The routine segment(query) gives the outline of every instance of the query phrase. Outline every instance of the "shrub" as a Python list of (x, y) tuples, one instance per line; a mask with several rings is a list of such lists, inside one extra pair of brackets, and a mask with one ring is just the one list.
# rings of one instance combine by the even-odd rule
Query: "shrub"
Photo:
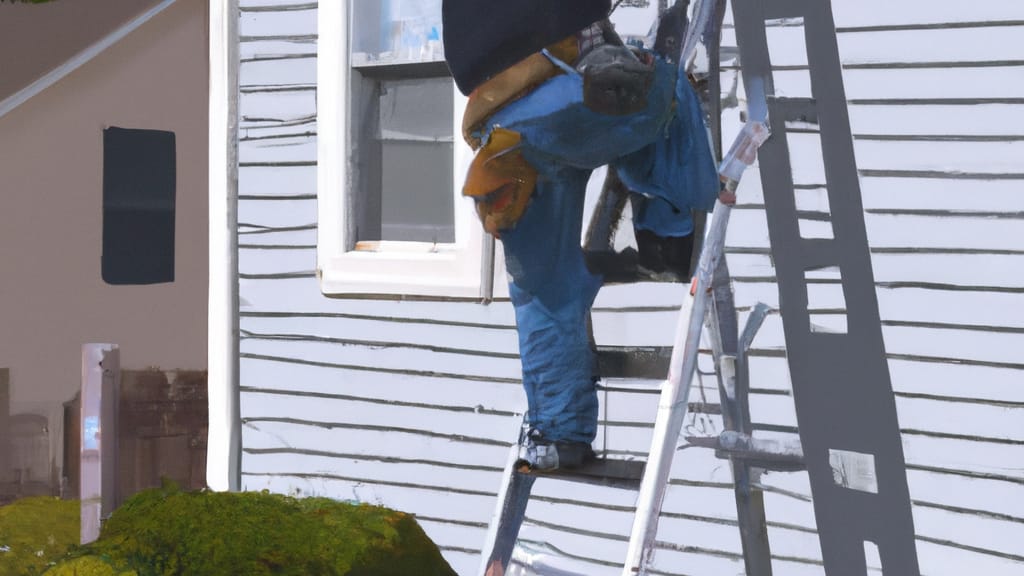
[(135, 571), (118, 569), (102, 559), (94, 556), (83, 556), (66, 560), (54, 567), (44, 573), (44, 576), (138, 576)]
[(65, 501), (52, 497), (42, 496), (21, 499), (0, 508), (0, 574), (7, 576), (38, 576), (50, 565), (64, 557), (70, 548), (80, 541), (80, 504), (76, 501)]
[[(85, 557), (94, 557), (113, 568), (134, 570), (137, 576), (277, 575), (370, 576), (452, 576), (456, 575), (411, 515), (375, 506), (339, 502), (323, 498), (298, 499), (267, 493), (216, 493), (204, 491), (185, 492), (170, 484), (133, 496), (104, 523), (100, 539), (78, 551), (74, 561), (83, 562)], [(72, 575), (76, 572), (58, 572), (56, 568), (46, 576)], [(96, 576), (122, 575), (117, 572), (95, 572)], [(91, 566), (102, 569), (95, 561)]]

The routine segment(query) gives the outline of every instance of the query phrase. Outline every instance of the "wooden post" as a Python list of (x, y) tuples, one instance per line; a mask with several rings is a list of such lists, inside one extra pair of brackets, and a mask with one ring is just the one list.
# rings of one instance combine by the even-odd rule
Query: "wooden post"
[[(81, 502), (81, 545), (95, 541), (99, 536), (101, 520), (112, 512), (116, 496), (117, 448), (117, 408), (120, 373), (118, 346), (110, 344), (85, 344), (82, 351), (81, 430), (80, 498)], [(104, 428), (108, 434), (103, 435)]]

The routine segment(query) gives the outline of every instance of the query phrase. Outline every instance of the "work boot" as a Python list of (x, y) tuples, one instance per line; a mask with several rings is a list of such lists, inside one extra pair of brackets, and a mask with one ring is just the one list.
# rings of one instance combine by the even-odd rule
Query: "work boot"
[(661, 237), (649, 230), (637, 229), (635, 233), (638, 249), (638, 271), (641, 275), (653, 280), (662, 281), (687, 282), (690, 278), (690, 265), (693, 246), (693, 235)]
[(682, 283), (688, 282), (691, 277), (691, 260), (692, 256), (694, 239), (693, 234), (679, 237), (675, 236), (663, 238), (661, 252), (666, 268), (678, 277)]
[(577, 468), (597, 457), (589, 443), (574, 441), (547, 441), (539, 431), (531, 428), (520, 443), (519, 458), (515, 464), (515, 470), (522, 472), (548, 472), (560, 469), (568, 469)]

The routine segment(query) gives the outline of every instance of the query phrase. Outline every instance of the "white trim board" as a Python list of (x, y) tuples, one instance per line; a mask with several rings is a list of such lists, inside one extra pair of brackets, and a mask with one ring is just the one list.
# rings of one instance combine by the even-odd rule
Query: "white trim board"
[(173, 4), (177, 0), (164, 0), (101, 39), (76, 54), (32, 83), (0, 102), (0, 118), (5, 115), (73, 72), (121, 40)]
[(240, 489), (241, 446), (239, 400), (238, 312), (239, 308), (237, 230), (238, 162), (238, 73), (239, 69), (238, 0), (209, 0), (209, 268), (208, 317), (208, 399), (209, 413), (207, 467), (207, 484), (211, 489), (221, 491)]

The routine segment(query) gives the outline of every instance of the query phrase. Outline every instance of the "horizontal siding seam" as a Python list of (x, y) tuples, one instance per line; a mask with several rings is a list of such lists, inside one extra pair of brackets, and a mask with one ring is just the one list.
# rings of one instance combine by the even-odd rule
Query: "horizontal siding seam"
[[(1024, 134), (853, 134), (854, 140), (867, 141), (931, 142), (989, 143), (1004, 143), (1024, 141)], [(787, 133), (796, 133), (817, 134), (821, 131), (813, 130), (791, 130), (787, 129)]]
[[(271, 233), (293, 231), (314, 230), (318, 228), (316, 223), (293, 226), (288, 226), (276, 227), (247, 223), (238, 223), (238, 235), (250, 235)], [(241, 230), (241, 228), (248, 228), (251, 230)]]
[(298, 312), (253, 312), (241, 311), (239, 317), (246, 318), (322, 318), (352, 320), (367, 320), (405, 324), (426, 324), (430, 325), (486, 329), (515, 330), (515, 325), (503, 324), (490, 324), (426, 318), (390, 316), (364, 314), (342, 313)]
[(400, 488), (419, 489), (434, 492), (451, 493), (492, 498), (497, 495), (493, 492), (465, 489), (450, 487), (438, 487), (422, 485), (410, 482), (401, 482), (369, 479), (325, 473), (282, 473), (260, 472), (249, 472), (243, 471), (241, 476), (260, 477), (279, 477), (283, 478), (292, 477), (306, 480), (313, 479), (323, 479), (356, 483), (366, 485), (376, 485)]
[(317, 55), (316, 53), (298, 53), (294, 54), (274, 54), (258, 55), (242, 58), (238, 61), (242, 64), (262, 62), (290, 60), (309, 59), (316, 59)]
[(255, 84), (240, 85), (239, 90), (242, 96), (241, 101), (245, 101), (245, 95), (253, 94), (266, 93), (299, 92), (314, 92), (318, 89), (316, 84), (279, 84), (275, 85)]
[(302, 201), (317, 200), (317, 195), (315, 194), (296, 194), (292, 195), (239, 195), (237, 200), (244, 201), (283, 201), (304, 200)]
[(258, 13), (281, 12), (318, 10), (318, 2), (307, 2), (299, 4), (279, 4), (263, 6), (240, 6), (238, 10), (242, 13)]
[[(239, 391), (243, 393), (273, 395), (372, 403), (393, 406), (478, 414), (497, 416), (516, 416), (517, 412), (484, 408), (480, 406), (456, 406), (371, 398), (358, 396), (329, 393), (260, 388), (248, 386), (240, 386)], [(242, 423), (263, 421), (274, 422), (293, 423), (327, 428), (343, 426), (343, 423), (333, 422), (324, 422), (284, 417), (275, 418), (267, 417), (242, 418)]]
[(955, 548), (980, 554), (1020, 562), (1024, 562), (1024, 555), (1014, 554), (980, 547), (971, 545), (958, 543), (954, 541), (926, 536), (916, 534), (915, 539), (922, 542), (926, 542), (950, 548)]
[(918, 216), (948, 218), (972, 218), (995, 219), (1024, 219), (1024, 211), (982, 211), (960, 210), (914, 209), (876, 208), (868, 208), (863, 211), (869, 214), (904, 216)]
[[(940, 291), (998, 293), (1024, 294), (1024, 286), (972, 285), (935, 282), (911, 281), (877, 281), (873, 284), (877, 288), (894, 290), (899, 289), (920, 289)], [(756, 284), (777, 283), (777, 276), (771, 275), (745, 276), (738, 275), (730, 277), (733, 282), (745, 284)], [(808, 285), (829, 285), (838, 286), (842, 284), (841, 280), (822, 278), (812, 278), (804, 281)], [(808, 311), (812, 313), (844, 313), (845, 310), (838, 308), (829, 309), (825, 308), (809, 308)], [(935, 323), (935, 328), (942, 325)]]
[[(936, 248), (914, 247), (869, 247), (870, 254), (927, 254), (950, 255), (996, 255), (1013, 256), (1024, 255), (1024, 250), (979, 248)], [(771, 247), (759, 247), (730, 245), (725, 247), (725, 254), (772, 256)]]
[(308, 115), (306, 116), (285, 120), (277, 118), (272, 118), (248, 116), (242, 116), (243, 122), (266, 122), (271, 124), (263, 126), (242, 126), (239, 132), (245, 132), (270, 128), (275, 128), (297, 126), (307, 124), (315, 124), (317, 121), (317, 115)]
[(519, 359), (519, 353), (512, 353), (496, 352), (411, 343), (388, 341), (371, 341), (297, 334), (262, 334), (240, 329), (240, 339), (247, 340), (282, 341), (337, 344), (344, 346), (362, 347), (376, 349), (413, 349), (441, 353), (509, 359)]
[(247, 273), (241, 272), (237, 275), (239, 279), (264, 280), (276, 280), (293, 279), (316, 278), (317, 274), (315, 270), (304, 271), (277, 273)]
[(933, 438), (968, 441), (975, 443), (986, 443), (1016, 446), (1024, 446), (1024, 436), (1018, 439), (997, 437), (990, 437), (971, 435), (949, 433), (936, 431), (930, 431), (911, 428), (900, 428), (901, 434), (906, 435), (921, 436)]
[[(307, 132), (252, 136), (247, 136), (239, 138), (239, 142), (263, 142), (282, 139), (311, 139), (316, 137), (317, 133), (314, 131), (305, 131)], [(254, 130), (250, 128), (244, 131)], [(316, 194), (311, 197), (316, 197)]]
[(288, 244), (290, 245), (260, 244), (248, 244), (240, 243), (237, 247), (241, 250), (309, 250), (316, 249), (317, 245)]
[[(1024, 370), (1024, 363), (1013, 363), (948, 357), (908, 354), (886, 353), (887, 360), (902, 360), (926, 363), (943, 364), (953, 364), (969, 366), (978, 366), (998, 368), (1006, 368), (1016, 370)], [(752, 357), (775, 358), (786, 358), (785, 347), (766, 347), (754, 348), (749, 351), (748, 356)]]
[(932, 322), (910, 321), (882, 320), (882, 326), (922, 328), (941, 330), (957, 330), (998, 333), (1020, 334), (1024, 334), (1024, 327), (1014, 327), (987, 325), (965, 324), (959, 324)]
[(258, 43), (269, 41), (282, 41), (300, 43), (315, 43), (318, 39), (318, 34), (286, 34), (282, 35), (268, 35), (264, 36), (246, 35), (240, 36), (239, 40), (241, 44)]
[(1004, 482), (1024, 486), (1024, 477), (995, 474), (948, 468), (921, 465), (908, 463), (905, 467), (909, 470), (915, 470), (940, 474), (945, 474), (963, 477), (990, 480)]
[(925, 98), (856, 98), (847, 100), (848, 104), (867, 106), (910, 106), (933, 105), (952, 105), (956, 106), (963, 105), (1008, 104), (1024, 104), (1024, 98), (1012, 97), (987, 98), (969, 97), (943, 98)]
[(337, 369), (400, 375), (446, 378), (457, 380), (515, 384), (522, 384), (520, 379), (481, 376), (477, 375), (417, 370), (408, 370), (370, 366), (342, 364), (285, 357), (246, 353), (239, 354), (241, 359), (252, 359)]
[[(471, 548), (459, 547), (447, 545), (439, 545), (438, 549), (444, 552), (456, 552), (463, 553), (476, 556), (480, 554), (482, 550), (475, 548)], [(415, 517), (419, 519), (419, 516)]]
[(432, 516), (428, 516), (420, 514), (416, 514), (415, 516), (418, 521), (432, 522), (463, 526), (473, 528), (488, 529), (488, 524), (484, 522), (475, 522), (471, 521), (446, 519)]
[[(961, 435), (936, 431), (930, 431), (911, 428), (900, 428), (901, 434), (939, 439), (960, 440), (978, 443), (984, 443), (1017, 446), (1024, 446), (1024, 438), (1018, 439)], [(752, 431), (777, 432), (797, 435), (799, 431), (797, 426), (763, 423), (756, 419), (751, 425)]]
[(953, 171), (919, 170), (871, 169), (858, 169), (859, 174), (866, 177), (911, 178), (934, 179), (967, 180), (1024, 180), (1024, 173), (993, 172), (989, 173)]
[(916, 500), (912, 500), (912, 505), (940, 510), (953, 513), (982, 517), (989, 519), (1008, 522), (1018, 524), (1024, 524), (1024, 517), (1015, 516), (1008, 514), (970, 508), (951, 506), (939, 503)]
[(295, 161), (261, 161), (239, 162), (239, 168), (256, 167), (300, 167), (317, 166), (317, 162), (313, 160), (306, 161), (299, 160)]
[(974, 28), (1003, 27), (1015, 27), (1024, 26), (1024, 20), (986, 20), (982, 21), (963, 21), (936, 23), (862, 26), (836, 26), (836, 34), (846, 34), (866, 32), (911, 31), (938, 30), (951, 29)]
[[(917, 209), (895, 208), (865, 208), (863, 212), (875, 215), (914, 216), (945, 218), (1015, 219), (1024, 219), (1024, 211), (980, 211), (957, 209)], [(796, 210), (795, 212), (798, 218), (828, 221), (830, 212), (823, 210)], [(748, 211), (764, 211), (768, 207), (762, 203), (744, 203), (733, 206), (733, 210)], [(813, 189), (826, 189), (827, 185), (812, 185)]]
[[(677, 544), (660, 540), (655, 540), (655, 547), (665, 550), (669, 550), (686, 553), (705, 555), (723, 558), (731, 560), (743, 560), (743, 554), (721, 550), (698, 546)], [(803, 561), (806, 563), (816, 563), (812, 561)], [(773, 558), (779, 557), (773, 554)], [(820, 565), (821, 561), (815, 562)]]
[[(947, 69), (1004, 67), (1011, 68), (1024, 66), (1024, 60), (1017, 60), (983, 60), (941, 61), (900, 61), (878, 62), (854, 62), (842, 64), (842, 70), (895, 70), (918, 69)], [(790, 65), (771, 65), (771, 71), (778, 72), (810, 71), (809, 65), (803, 64), (792, 64)], [(722, 71), (735, 72), (741, 72), (740, 66), (732, 65), (722, 66)]]
[(930, 394), (901, 392), (895, 392), (896, 398), (920, 399), (958, 404), (971, 404), (984, 405), (1003, 408), (1024, 409), (1024, 402), (1015, 402), (982, 398), (972, 398), (943, 396)]
[(618, 534), (606, 532), (602, 532), (540, 520), (535, 517), (527, 515), (524, 522), (545, 528), (553, 529), (560, 532), (593, 538), (603, 539), (624, 542), (628, 541), (628, 537)]
[(319, 456), (338, 459), (362, 461), (368, 461), (392, 464), (424, 465), (452, 470), (458, 470), (488, 472), (501, 473), (503, 468), (492, 466), (461, 464), (436, 460), (418, 459), (413, 459), (363, 454), (354, 454), (338, 453), (320, 450), (289, 448), (273, 448), (261, 449), (247, 448), (242, 451), (248, 454), (259, 455), (290, 454), (308, 456)]

